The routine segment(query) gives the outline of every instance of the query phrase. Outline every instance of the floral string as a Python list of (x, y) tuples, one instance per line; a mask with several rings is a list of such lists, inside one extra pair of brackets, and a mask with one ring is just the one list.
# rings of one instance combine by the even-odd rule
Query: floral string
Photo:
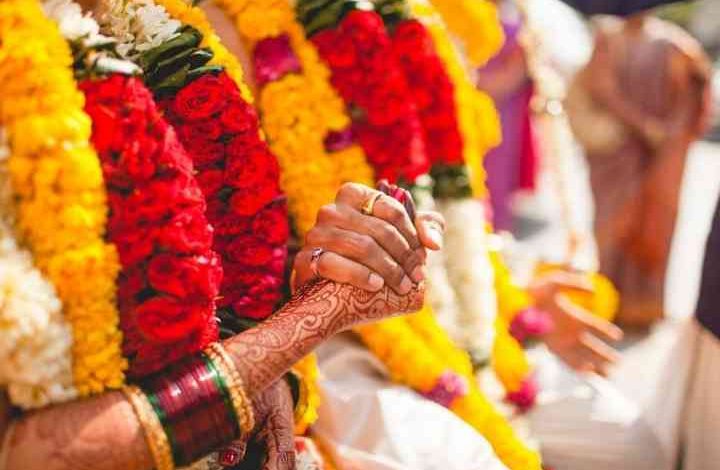
[(0, 123), (7, 129), (11, 151), (8, 168), (17, 205), (17, 234), (33, 254), (37, 266), (55, 287), (63, 305), (63, 314), (73, 331), (72, 361), (74, 384), (80, 396), (122, 386), (126, 364), (121, 352), (121, 336), (115, 304), (115, 281), (120, 268), (115, 247), (104, 241), (107, 208), (101, 168), (97, 155), (89, 144), (91, 121), (83, 111), (83, 96), (76, 88), (71, 69), (73, 59), (68, 46), (53, 22), (45, 18), (38, 2), (33, 0), (7, 0), (0, 5), (0, 31), (3, 37), (0, 58), (0, 78), (5, 84), (0, 102)]
[(353, 181), (369, 184), (373, 179), (372, 169), (368, 166), (362, 149), (350, 139), (345, 138), (350, 128), (350, 121), (345, 111), (343, 101), (329, 83), (330, 72), (319, 56), (314, 46), (306, 39), (301, 25), (296, 21), (292, 7), (288, 1), (231, 0), (215, 0), (233, 21), (240, 36), (252, 55), (256, 80), (259, 88), (258, 108), (260, 112), (263, 129), (267, 135), (271, 148), (277, 156), (282, 170), (281, 185), (288, 197), (288, 205), (297, 233), (301, 238), (314, 225), (317, 212), (325, 204), (332, 202), (342, 182)]
[(62, 316), (62, 306), (54, 288), (34, 265), (31, 254), (19, 247), (13, 233), (13, 215), (12, 190), (7, 170), (7, 159), (9, 152), (4, 132), (0, 127), (0, 325), (0, 384), (7, 387), (8, 396), (14, 405), (24, 408), (35, 408), (76, 398), (77, 391), (74, 387), (71, 362), (72, 330)]
[[(376, 12), (355, 10), (349, 13), (332, 28), (326, 28), (313, 35), (311, 39), (323, 59), (331, 71), (331, 82), (345, 102), (353, 118), (353, 131), (374, 169), (378, 179), (387, 179), (392, 182), (414, 183), (415, 179), (428, 171), (429, 165), (421, 123), (404, 74), (393, 53), (390, 39), (380, 16)], [(301, 1), (297, 4), (301, 9), (305, 3)]]

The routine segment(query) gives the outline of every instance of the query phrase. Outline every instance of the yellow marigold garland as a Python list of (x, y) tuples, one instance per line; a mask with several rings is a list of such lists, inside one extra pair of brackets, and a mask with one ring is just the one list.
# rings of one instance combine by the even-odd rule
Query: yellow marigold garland
[(342, 182), (353, 181), (369, 184), (373, 181), (373, 174), (361, 148), (357, 144), (336, 152), (327, 151), (323, 142), (329, 131), (344, 131), (350, 124), (343, 101), (330, 84), (330, 71), (320, 59), (314, 46), (305, 37), (303, 27), (296, 21), (293, 7), (285, 0), (276, 1), (240, 0), (215, 0), (233, 20), (238, 33), (251, 53), (260, 41), (285, 35), (289, 39), (292, 50), (300, 64), (300, 70), (283, 76), (260, 87), (258, 104), (263, 128), (282, 168), (281, 184), (286, 194), (296, 230), (301, 237), (314, 225), (316, 215), (321, 206), (332, 201)]
[(0, 79), (4, 83), (0, 101), (0, 123), (8, 130), (11, 152), (8, 166), (18, 204), (17, 223), (18, 234), (31, 250), (40, 269), (55, 286), (64, 308), (64, 315), (72, 327), (74, 339), (72, 351), (74, 383), (79, 393), (84, 395), (122, 386), (126, 364), (121, 352), (121, 336), (115, 304), (115, 280), (120, 268), (115, 247), (104, 240), (107, 205), (99, 159), (89, 144), (91, 125), (89, 117), (83, 112), (83, 95), (77, 90), (72, 73), (72, 56), (68, 46), (54, 23), (45, 18), (37, 0), (8, 0), (0, 4)]
[[(379, 323), (358, 327), (356, 331), (371, 352), (385, 364), (393, 380), (410, 387), (421, 393), (428, 393), (436, 386), (441, 376), (449, 370), (467, 378), (467, 372), (471, 367), (468, 356), (461, 360), (457, 349), (438, 327), (429, 322), (420, 328), (416, 322), (424, 322), (433, 316), (430, 311), (421, 311), (413, 320), (402, 317), (389, 319)], [(449, 407), (456, 415), (472, 426), (486, 438), (502, 462), (511, 470), (541, 470), (540, 456), (525, 446), (519, 439), (506, 419), (482, 393), (474, 381), (469, 379), (467, 393), (455, 398)]]
[(499, 21), (497, 6), (491, 0), (430, 0), (432, 4), (437, 10), (450, 31), (460, 42), (467, 57), (471, 67), (478, 67), (483, 65), (494, 55), (498, 52), (504, 41), (504, 34)]

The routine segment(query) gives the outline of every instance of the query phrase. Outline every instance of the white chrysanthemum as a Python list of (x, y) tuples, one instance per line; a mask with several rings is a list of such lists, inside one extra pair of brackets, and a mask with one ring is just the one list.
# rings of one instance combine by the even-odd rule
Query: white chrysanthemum
[(108, 0), (101, 3), (98, 13), (98, 21), (105, 33), (117, 39), (119, 44), (117, 50), (120, 55), (127, 58), (134, 58), (139, 54), (160, 45), (175, 36), (182, 25), (180, 21), (171, 18), (163, 7), (156, 4), (150, 0)]
[(25, 408), (34, 408), (74, 398), (77, 394), (73, 386), (73, 380), (71, 359), (72, 333), (61, 312), (61, 303), (53, 287), (34, 266), (30, 254), (18, 246), (13, 236), (11, 226), (12, 214), (11, 191), (6, 167), (8, 151), (4, 141), (4, 134), (0, 133), (0, 385), (7, 386), (10, 399), (15, 405)]
[(71, 0), (46, 0), (43, 4), (43, 9), (46, 15), (57, 23), (63, 37), (72, 41), (84, 38), (91, 40), (98, 40), (105, 39), (100, 33), (99, 26), (89, 14), (83, 14), (81, 7)]
[(489, 254), (488, 237), (484, 209), (478, 200), (468, 199), (451, 199), (437, 202), (438, 208), (445, 218), (446, 225), (444, 251), (448, 277), (457, 297), (459, 305), (459, 327), (464, 337), (462, 343), (466, 348), (483, 357), (490, 357), (495, 334), (495, 321), (497, 313), (497, 301), (494, 280), (494, 273)]

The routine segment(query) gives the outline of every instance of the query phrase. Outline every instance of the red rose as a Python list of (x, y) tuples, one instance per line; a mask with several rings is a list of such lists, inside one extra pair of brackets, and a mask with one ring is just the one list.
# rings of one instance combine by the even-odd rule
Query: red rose
[(254, 217), (252, 224), (252, 230), (255, 235), (264, 239), (271, 244), (286, 244), (289, 234), (287, 207), (284, 202), (275, 203), (265, 208)]
[(123, 269), (119, 278), (117, 295), (119, 304), (134, 305), (137, 295), (143, 291), (147, 286), (146, 280), (143, 267), (138, 266), (136, 267), (127, 269)]
[[(235, 188), (245, 189), (253, 187), (259, 184), (265, 184), (273, 180), (277, 181), (279, 174), (279, 167), (274, 155), (269, 150), (265, 144), (260, 144), (239, 149), (236, 145), (237, 141), (233, 140), (229, 145), (228, 152), (235, 156), (234, 158), (229, 158), (226, 163), (225, 174), (225, 180), (226, 184)], [(238, 155), (243, 155), (242, 159)]]
[(223, 111), (220, 117), (220, 121), (226, 133), (231, 134), (243, 133), (252, 131), (258, 127), (257, 115), (254, 108), (238, 97), (238, 99), (231, 100)]
[(195, 176), (205, 196), (206, 200), (213, 198), (216, 194), (223, 186), (224, 174), (222, 170), (204, 170), (206, 171), (201, 171)]
[(368, 50), (375, 50), (380, 46), (387, 45), (389, 41), (383, 21), (380, 15), (372, 11), (366, 11), (356, 10), (349, 13), (342, 21), (340, 27), (343, 32), (353, 37), (355, 44)]
[(138, 188), (127, 198), (126, 203), (133, 212), (134, 218), (139, 221), (154, 221), (162, 219), (171, 215), (177, 211), (179, 207), (190, 207), (198, 205), (203, 206), (205, 201), (201, 191), (194, 178), (187, 175), (178, 174), (174, 176), (154, 179), (147, 184)]
[(181, 298), (187, 299), (207, 297), (211, 299), (217, 296), (222, 278), (222, 269), (220, 259), (214, 252), (210, 252), (208, 256), (177, 256), (165, 253), (154, 256), (148, 264), (148, 281), (155, 290)]
[(139, 330), (148, 342), (169, 343), (183, 339), (193, 332), (197, 332), (203, 328), (208, 320), (214, 315), (214, 308), (212, 302), (200, 303), (190, 303), (186, 301), (165, 296), (156, 296), (140, 304), (134, 311), (135, 320)]
[(254, 215), (264, 207), (276, 199), (281, 193), (275, 178), (267, 178), (267, 181), (259, 181), (257, 187), (240, 190), (236, 190), (231, 197), (229, 203), (233, 214), (245, 217), (249, 217)]
[(180, 254), (201, 253), (207, 252), (211, 247), (213, 236), (213, 231), (206, 218), (202, 207), (193, 207), (174, 214), (172, 218), (154, 231), (154, 237), (160, 249)]
[(182, 143), (191, 142), (201, 138), (204, 141), (213, 141), (219, 139), (223, 132), (222, 126), (217, 119), (207, 119), (200, 121), (187, 121), (181, 124), (176, 124), (175, 128)]
[(227, 102), (221, 80), (217, 76), (210, 74), (206, 74), (195, 80), (180, 90), (177, 94), (174, 101), (172, 109), (179, 117), (190, 120), (199, 120), (207, 118), (222, 110)]
[(247, 232), (250, 230), (252, 218), (248, 217), (242, 216), (233, 212), (228, 202), (217, 199), (210, 201), (208, 207), (208, 218), (215, 228), (215, 231), (218, 236), (232, 236)]
[(161, 148), (156, 158), (156, 162), (159, 172), (165, 172), (174, 171), (191, 175), (194, 171), (193, 162), (188, 153), (174, 132), (173, 128), (168, 128), (167, 131), (157, 138), (161, 146)]
[(245, 264), (249, 266), (262, 266), (268, 264), (273, 260), (274, 250), (273, 246), (266, 243), (263, 239), (252, 237), (236, 237), (227, 247), (223, 254), (230, 260), (236, 262)]
[(222, 166), (225, 159), (225, 147), (222, 142), (202, 139), (198, 139), (193, 141), (183, 142), (192, 161), (195, 168), (202, 169)]
[(269, 300), (265, 301), (257, 299), (250, 295), (239, 297), (233, 303), (232, 301), (231, 306), (236, 316), (259, 321), (266, 320), (273, 312), (278, 300)]
[(113, 242), (117, 247), (120, 260), (124, 268), (130, 267), (142, 262), (150, 256), (154, 250), (154, 245), (152, 237), (148, 236), (147, 231), (141, 229), (129, 230), (125, 230), (112, 233), (111, 238)]

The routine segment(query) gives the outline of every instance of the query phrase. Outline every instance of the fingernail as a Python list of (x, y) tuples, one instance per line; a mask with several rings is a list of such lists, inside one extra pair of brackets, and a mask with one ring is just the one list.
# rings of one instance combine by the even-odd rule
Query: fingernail
[(416, 282), (417, 283), (425, 279), (425, 274), (424, 269), (422, 265), (419, 265), (412, 271), (411, 276), (412, 280)]
[(437, 229), (435, 227), (431, 227), (429, 231), (428, 232), (428, 236), (434, 244), (440, 248), (442, 248), (443, 244), (443, 236), (441, 232)]
[(400, 284), (399, 288), (399, 292), (402, 296), (403, 295), (410, 291), (412, 287), (412, 283), (411, 279), (407, 276), (404, 276)]
[(384, 283), (384, 282), (383, 278), (378, 275), (374, 273), (371, 273), (368, 279), (368, 285), (371, 290), (375, 291), (379, 290), (383, 287)]

